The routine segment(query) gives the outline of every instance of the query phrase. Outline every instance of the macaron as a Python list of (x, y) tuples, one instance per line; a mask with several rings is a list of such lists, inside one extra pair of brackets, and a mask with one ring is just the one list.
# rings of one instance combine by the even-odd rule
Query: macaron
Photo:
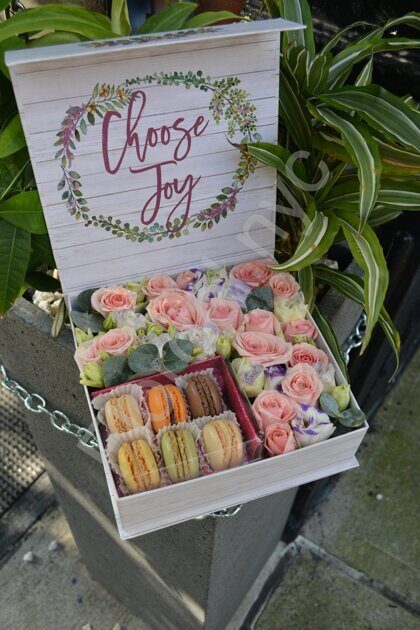
[(183, 395), (180, 389), (172, 384), (167, 385), (158, 385), (153, 387), (148, 391), (147, 398), (147, 403), (150, 413), (153, 430), (157, 433), (162, 428), (171, 424), (176, 424), (187, 421), (188, 415), (186, 403)]
[(213, 379), (208, 376), (200, 374), (196, 374), (189, 377), (185, 389), (185, 393), (191, 413), (192, 418), (198, 418), (204, 416), (214, 416), (219, 415), (222, 411), (222, 401), (220, 393)]
[(128, 394), (110, 398), (106, 403), (104, 409), (104, 413), (107, 426), (111, 433), (119, 433), (128, 431), (138, 426), (144, 426), (144, 420), (139, 406), (134, 396)]
[(136, 493), (158, 488), (160, 484), (160, 475), (156, 460), (152, 450), (148, 443), (144, 440), (137, 440), (130, 443), (126, 443), (121, 446), (118, 451), (118, 463), (121, 471), (121, 475), (130, 493)]
[(161, 444), (161, 448), (164, 461), (167, 472), (172, 482), (175, 483), (198, 477), (199, 473), (199, 466), (198, 453), (193, 435), (185, 429), (171, 429), (162, 434)]
[(236, 423), (228, 419), (216, 419), (209, 422), (203, 427), (201, 436), (208, 461), (213, 471), (220, 471), (240, 465), (243, 461), (244, 457), (244, 445), (242, 435), (240, 430)]

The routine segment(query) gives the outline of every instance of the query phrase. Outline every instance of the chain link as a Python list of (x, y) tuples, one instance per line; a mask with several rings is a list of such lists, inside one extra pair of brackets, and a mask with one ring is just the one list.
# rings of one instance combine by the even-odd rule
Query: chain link
[(48, 411), (46, 401), (40, 394), (28, 392), (21, 384), (9, 378), (5, 366), (0, 363), (0, 372), (1, 378), (0, 385), (17, 396), (23, 403), (26, 409), (36, 414), (44, 414), (49, 418), (51, 426), (56, 429), (73, 436), (86, 448), (99, 449), (97, 438), (93, 432), (88, 429), (70, 421), (67, 415), (58, 410)]
[(350, 359), (350, 354), (352, 350), (361, 346), (363, 342), (365, 336), (366, 330), (366, 316), (363, 311), (360, 317), (352, 331), (345, 341), (343, 345), (342, 351), (346, 364), (348, 364)]

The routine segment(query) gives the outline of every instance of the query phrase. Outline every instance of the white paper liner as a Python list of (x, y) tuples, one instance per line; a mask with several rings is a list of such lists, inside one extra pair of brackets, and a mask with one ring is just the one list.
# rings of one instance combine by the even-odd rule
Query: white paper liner
[(152, 430), (150, 415), (146, 402), (143, 389), (140, 385), (134, 384), (124, 384), (113, 387), (109, 392), (100, 394), (92, 399), (92, 405), (98, 412), (97, 417), (98, 421), (105, 425), (108, 431), (109, 431), (105, 418), (105, 413), (104, 409), (107, 401), (112, 398), (127, 395), (132, 395), (138, 404), (142, 413), (142, 415), (145, 420), (145, 425), (148, 429)]
[(184, 391), (189, 379), (193, 376), (200, 375), (210, 377), (215, 384), (220, 395), (222, 403), (222, 411), (228, 410), (226, 403), (225, 403), (223, 395), (214, 372), (214, 368), (208, 368), (205, 370), (192, 372), (182, 375), (178, 376), (175, 380), (175, 384)]

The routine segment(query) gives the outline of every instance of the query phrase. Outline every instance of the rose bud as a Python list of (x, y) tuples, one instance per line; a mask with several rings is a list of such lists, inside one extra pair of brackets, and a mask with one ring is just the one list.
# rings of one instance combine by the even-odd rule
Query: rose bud
[(265, 377), (264, 386), (264, 390), (276, 390), (281, 391), (281, 384), (285, 377), (286, 373), (286, 368), (281, 365), (275, 365), (264, 368), (264, 372)]
[(87, 332), (82, 331), (81, 329), (76, 327), (75, 329), (75, 333), (77, 345), (79, 345), (84, 342), (92, 340), (94, 336), (91, 330), (89, 328)]
[(292, 420), (291, 425), (296, 440), (300, 447), (307, 446), (328, 439), (335, 430), (335, 426), (330, 420), (326, 413), (313, 406), (301, 405), (302, 411)]
[(286, 427), (282, 424), (273, 424), (268, 426), (265, 432), (265, 446), (269, 454), (272, 456), (284, 454), (292, 451), (296, 449), (296, 443), (293, 432), (290, 427)]
[(105, 331), (108, 331), (117, 327), (116, 321), (115, 318), (114, 313), (109, 313), (104, 320), (102, 326)]
[(220, 335), (216, 343), (216, 353), (228, 360), (231, 354), (231, 341), (228, 335)]
[(337, 402), (339, 407), (339, 411), (342, 411), (348, 407), (350, 400), (350, 385), (346, 384), (342, 384), (344, 385), (337, 386), (332, 389), (330, 393), (335, 399)]
[(141, 282), (128, 282), (123, 286), (127, 289), (136, 293), (137, 296), (136, 305), (138, 305), (144, 302), (146, 297), (144, 291), (143, 293), (143, 288), (147, 283), (147, 279), (145, 279)]
[(80, 374), (80, 384), (90, 387), (100, 388), (104, 387), (104, 383), (103, 376), (102, 366), (92, 362), (86, 364), (83, 370)]
[(264, 381), (264, 368), (260, 365), (252, 365), (245, 359), (237, 358), (232, 361), (232, 365), (239, 385), (247, 397), (254, 398), (263, 391)]

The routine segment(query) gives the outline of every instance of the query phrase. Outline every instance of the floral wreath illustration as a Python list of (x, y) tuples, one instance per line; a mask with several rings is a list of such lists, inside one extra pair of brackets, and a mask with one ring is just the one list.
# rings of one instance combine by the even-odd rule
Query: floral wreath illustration
[[(67, 110), (54, 146), (59, 147), (54, 157), (60, 160), (62, 175), (57, 187), (69, 213), (78, 220), (83, 220), (87, 226), (101, 227), (115, 235), (134, 242), (159, 241), (167, 237), (171, 239), (189, 234), (189, 228), (205, 230), (210, 229), (236, 207), (238, 194), (251, 173), (255, 170), (257, 161), (247, 152), (247, 143), (261, 140), (261, 136), (256, 132), (257, 122), (254, 105), (248, 100), (249, 94), (240, 86), (241, 80), (237, 77), (227, 77), (217, 80), (206, 77), (200, 70), (195, 73), (190, 72), (157, 73), (127, 80), (116, 87), (106, 84), (96, 85), (88, 102), (79, 106), (72, 106)], [(158, 223), (142, 228), (102, 214), (92, 216), (83, 192), (81, 175), (72, 167), (77, 145), (88, 132), (89, 128), (108, 111), (121, 110), (128, 106), (133, 91), (132, 86), (150, 84), (174, 86), (182, 85), (187, 89), (196, 88), (212, 94), (208, 109), (217, 125), (224, 119), (227, 123), (227, 134), (228, 140), (233, 137), (237, 129), (243, 136), (240, 144), (229, 143), (240, 150), (240, 158), (230, 186), (223, 188), (210, 206), (190, 216), (180, 229), (184, 215), (163, 226)]]

